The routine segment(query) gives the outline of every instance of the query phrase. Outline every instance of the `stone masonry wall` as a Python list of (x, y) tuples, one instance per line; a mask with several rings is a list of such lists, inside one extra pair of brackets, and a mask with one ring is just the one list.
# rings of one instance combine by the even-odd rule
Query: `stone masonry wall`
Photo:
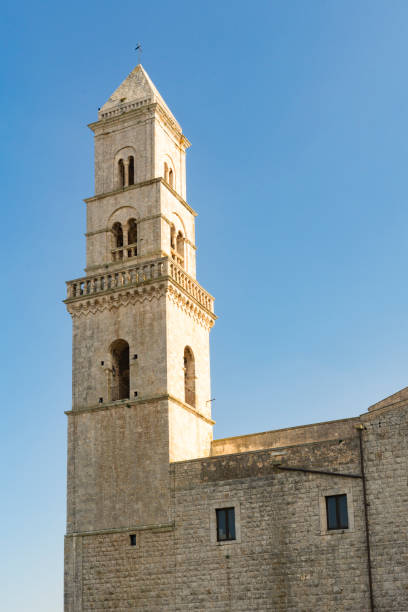
[[(359, 430), (353, 429), (346, 438), (179, 462), (170, 465), (170, 502), (169, 525), (137, 531), (137, 546), (130, 547), (128, 531), (67, 538), (67, 549), (71, 550), (76, 539), (77, 563), (67, 563), (70, 580), (80, 585), (81, 607), (67, 607), (71, 611), (81, 610), (206, 611), (345, 612), (365, 612), (370, 610), (365, 522), (361, 479), (297, 471), (285, 471), (283, 467), (298, 467), (356, 475), (360, 474)], [(366, 428), (363, 433), (375, 605), (375, 612), (408, 611), (407, 548), (407, 412), (405, 408), (370, 413), (361, 419)], [(346, 493), (348, 497), (349, 530), (330, 532), (326, 530), (325, 495)], [(234, 542), (216, 542), (216, 508), (235, 506), (237, 538)]]
[(408, 405), (395, 409), (377, 410), (364, 416), (365, 429), (363, 435), (367, 488), (368, 512), (373, 573), (374, 596), (375, 610), (405, 612), (408, 608)]
[[(359, 469), (358, 439), (354, 438), (341, 441), (337, 440), (285, 449), (286, 454), (278, 458), (275, 451), (262, 451), (174, 464), (175, 490), (175, 537), (177, 569), (175, 610), (240, 610), (244, 611), (255, 610), (332, 612), (369, 610), (367, 567), (361, 480), (314, 474), (276, 470), (273, 465), (279, 459), (283, 464), (358, 473)], [(327, 533), (321, 514), (321, 501), (325, 495), (346, 492), (349, 496), (349, 508), (354, 527), (346, 532)], [(217, 543), (215, 537), (215, 508), (235, 506), (239, 531), (236, 542)]]

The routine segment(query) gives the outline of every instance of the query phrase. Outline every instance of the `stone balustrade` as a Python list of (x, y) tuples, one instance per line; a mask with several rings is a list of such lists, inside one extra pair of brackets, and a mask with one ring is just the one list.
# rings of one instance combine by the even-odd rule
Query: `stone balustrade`
[(152, 261), (130, 266), (123, 269), (84, 277), (67, 282), (67, 301), (85, 297), (90, 297), (100, 293), (139, 285), (146, 282), (170, 278), (176, 283), (189, 295), (210, 312), (214, 312), (213, 306), (214, 298), (209, 294), (175, 262), (166, 257)]

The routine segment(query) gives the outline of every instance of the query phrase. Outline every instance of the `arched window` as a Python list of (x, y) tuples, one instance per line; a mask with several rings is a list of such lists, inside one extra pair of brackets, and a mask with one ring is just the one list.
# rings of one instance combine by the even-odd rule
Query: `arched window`
[(165, 161), (164, 164), (164, 178), (168, 183), (169, 177), (169, 172), (168, 165)]
[(177, 261), (180, 265), (184, 267), (184, 238), (180, 230), (177, 235), (176, 249), (177, 251)]
[(185, 403), (186, 403), (194, 407), (196, 406), (195, 385), (195, 362), (193, 353), (190, 347), (186, 347), (184, 351), (184, 383)]
[(133, 156), (129, 156), (128, 161), (129, 165), (128, 170), (128, 183), (129, 185), (133, 185), (134, 183), (134, 158)]
[(120, 159), (118, 162), (118, 169), (119, 183), (119, 187), (123, 188), (125, 185), (125, 171), (123, 159)]
[(137, 225), (136, 220), (132, 218), (128, 222), (128, 257), (132, 257), (137, 255)]
[(125, 340), (119, 339), (112, 343), (110, 350), (112, 360), (111, 383), (111, 401), (114, 401), (124, 399), (129, 399), (130, 393), (129, 362), (129, 345)]
[(121, 223), (117, 222), (112, 225), (113, 242), (112, 255), (113, 261), (123, 258), (123, 231)]
[(171, 224), (170, 229), (170, 243), (171, 249), (176, 250), (176, 232), (174, 224)]
[(174, 179), (174, 174), (172, 169), (170, 167), (168, 175), (168, 182), (171, 187), (173, 187)]

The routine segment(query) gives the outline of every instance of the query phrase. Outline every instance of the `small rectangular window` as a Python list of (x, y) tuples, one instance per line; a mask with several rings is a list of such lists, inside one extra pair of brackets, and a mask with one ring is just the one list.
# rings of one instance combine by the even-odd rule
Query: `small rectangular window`
[(130, 545), (132, 546), (136, 546), (136, 534), (130, 534)]
[(216, 509), (217, 526), (217, 541), (236, 540), (235, 527), (235, 511), (233, 507), (229, 508)]
[(348, 529), (348, 519), (347, 498), (347, 494), (336, 495), (326, 496), (327, 525), (327, 530)]

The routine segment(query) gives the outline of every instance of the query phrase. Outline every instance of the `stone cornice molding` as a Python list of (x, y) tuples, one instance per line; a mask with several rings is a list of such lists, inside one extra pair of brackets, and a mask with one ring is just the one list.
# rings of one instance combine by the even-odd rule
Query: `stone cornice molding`
[(117, 309), (138, 303), (150, 302), (155, 299), (158, 300), (167, 295), (168, 299), (190, 317), (198, 324), (208, 330), (212, 328), (217, 317), (205, 309), (195, 300), (190, 296), (185, 294), (183, 290), (173, 285), (173, 279), (167, 278), (158, 283), (154, 280), (146, 281), (143, 285), (132, 288), (116, 289), (110, 290), (101, 295), (95, 296), (85, 296), (72, 300), (65, 300), (69, 314), (74, 318), (92, 315), (107, 310), (112, 310)]
[(73, 317), (95, 313), (102, 310), (116, 308), (129, 303), (133, 303), (159, 298), (168, 293), (171, 300), (198, 322), (208, 327), (212, 327), (216, 317), (213, 311), (214, 298), (200, 286), (198, 282), (186, 273), (184, 269), (167, 257), (147, 261), (117, 270), (100, 273), (73, 280), (67, 282), (68, 297), (64, 300), (68, 310)]
[(85, 413), (105, 411), (124, 407), (129, 408), (148, 403), (154, 403), (164, 401), (171, 401), (192, 414), (203, 420), (210, 425), (214, 425), (215, 421), (201, 413), (201, 412), (192, 406), (182, 401), (171, 394), (167, 393), (164, 394), (137, 399), (128, 399), (111, 402), (107, 402), (102, 404), (96, 404), (89, 406), (77, 407), (64, 413), (68, 416), (80, 415)]
[(99, 119), (95, 122), (91, 122), (88, 126), (95, 134), (100, 129), (104, 130), (108, 127), (113, 127), (123, 122), (123, 119), (132, 119), (150, 113), (158, 114), (161, 118), (173, 132), (180, 147), (186, 149), (191, 145), (187, 138), (183, 135), (181, 127), (176, 120), (172, 117), (164, 106), (157, 100), (153, 97), (149, 97), (144, 99), (131, 102), (125, 102), (103, 112), (99, 111)]
[[(152, 215), (148, 216), (139, 218), (135, 217), (137, 224), (142, 223), (151, 220), (159, 218), (163, 219), (170, 227), (173, 223), (162, 213)], [(103, 233), (112, 232), (112, 227), (106, 227), (101, 229), (90, 232), (84, 233), (85, 237), (91, 237)], [(188, 238), (185, 238), (185, 242), (195, 250), (197, 250), (196, 245), (191, 242)], [(94, 268), (98, 268), (102, 266), (99, 264), (94, 266)], [(108, 264), (101, 264), (104, 265), (108, 265), (113, 262), (108, 262)]]
[(131, 190), (143, 188), (143, 187), (159, 183), (162, 183), (193, 216), (196, 217), (198, 213), (165, 181), (163, 177), (158, 177), (144, 181), (125, 187), (109, 192), (94, 195), (90, 197), (83, 200), (86, 204), (100, 200), (107, 197), (111, 197)]

